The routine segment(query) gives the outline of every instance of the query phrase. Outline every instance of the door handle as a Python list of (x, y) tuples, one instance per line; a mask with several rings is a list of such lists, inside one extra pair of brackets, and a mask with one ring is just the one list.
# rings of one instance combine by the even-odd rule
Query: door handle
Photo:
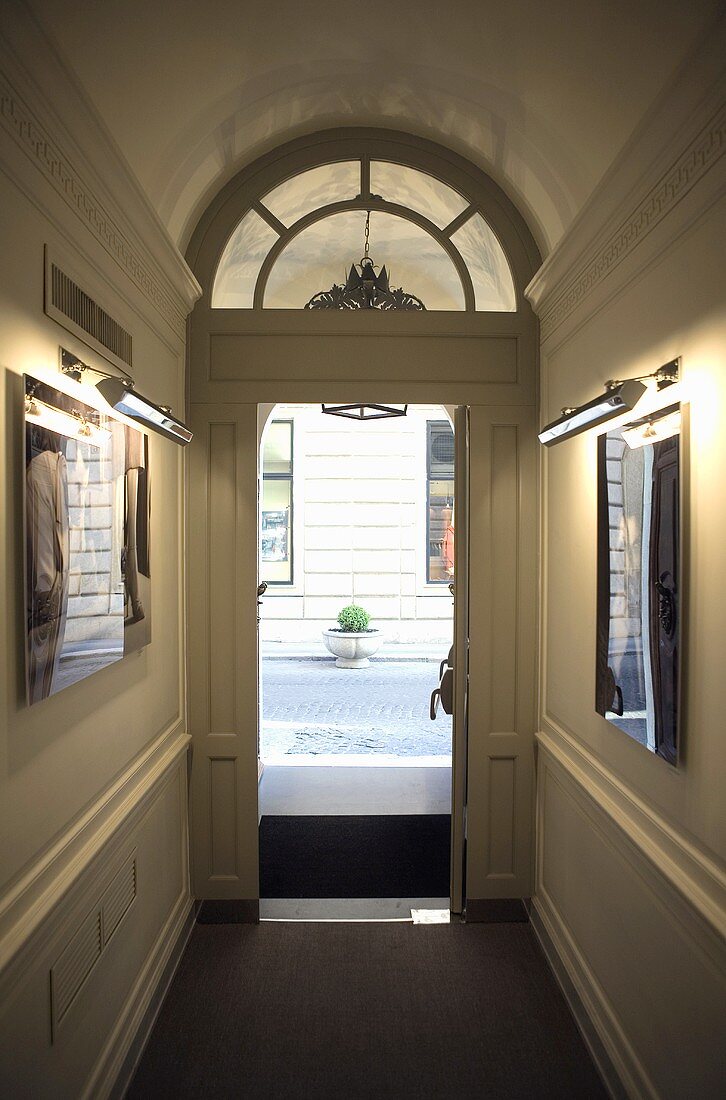
[[(260, 597), (263, 596), (266, 591), (268, 586), (267, 582), (263, 582), (258, 583), (257, 592), (257, 604), (258, 608), (260, 607), (262, 602)], [(260, 616), (258, 612), (257, 617), (257, 624), (261, 623), (260, 622)]]
[(430, 703), (430, 716), (432, 720), (436, 719), (438, 708), (440, 703), (444, 713), (451, 715), (453, 712), (453, 690), (454, 686), (453, 673), (453, 668), (447, 667), (444, 672), (439, 685), (432, 693)]

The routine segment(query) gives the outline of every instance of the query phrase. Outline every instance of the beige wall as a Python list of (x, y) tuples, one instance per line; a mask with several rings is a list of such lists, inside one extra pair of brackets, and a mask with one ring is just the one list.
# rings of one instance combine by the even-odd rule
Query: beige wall
[(626, 378), (652, 371), (675, 356), (682, 356), (681, 398), (690, 404), (690, 462), (686, 467), (684, 700), (681, 762), (676, 769), (645, 749), (595, 712), (596, 562), (596, 432), (590, 432), (544, 451), (542, 666), (535, 919), (566, 981), (574, 984), (629, 1096), (715, 1097), (722, 1086), (723, 1019), (726, 1002), (725, 910), (726, 804), (724, 800), (726, 683), (723, 673), (726, 592), (722, 582), (726, 520), (723, 474), (726, 463), (726, 272), (723, 260), (726, 237), (726, 164), (718, 151), (723, 148), (726, 88), (714, 41), (659, 105), (646, 128), (637, 134), (564, 246), (545, 265), (530, 287), (542, 319), (543, 423), (556, 417), (561, 407), (587, 401), (612, 377)]
[[(0, 128), (0, 235), (6, 260), (0, 271), (0, 448), (4, 459), (0, 495), (0, 645), (3, 657), (0, 686), (0, 1093), (17, 1097), (80, 1096), (93, 1080), (93, 1095), (103, 1095), (114, 1078), (190, 912), (187, 860), (186, 732), (183, 627), (183, 451), (156, 435), (149, 440), (152, 490), (152, 643), (145, 649), (29, 708), (25, 701), (24, 670), (23, 495), (23, 372), (53, 377), (61, 343), (90, 364), (109, 365), (43, 313), (43, 247), (49, 244), (76, 280), (133, 335), (133, 371), (142, 393), (184, 408), (184, 321), (195, 287), (103, 130), (45, 44), (19, 17), (10, 34), (14, 53), (2, 54), (3, 111)], [(136, 869), (129, 910), (97, 958), (89, 956), (89, 974), (58, 1030), (51, 1032), (49, 974), (84, 923), (102, 906), (118, 870), (132, 858)], [(49, 102), (64, 104), (64, 124), (49, 115)]]

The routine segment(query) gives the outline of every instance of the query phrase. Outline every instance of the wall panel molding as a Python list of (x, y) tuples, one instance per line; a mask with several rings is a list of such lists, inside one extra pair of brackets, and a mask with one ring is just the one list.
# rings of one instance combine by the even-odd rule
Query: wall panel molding
[(709, 931), (720, 939), (726, 938), (726, 874), (716, 860), (700, 849), (634, 792), (610, 769), (593, 755), (571, 734), (551, 716), (546, 715), (546, 728), (537, 732), (538, 746), (561, 767), (596, 806), (607, 815), (619, 832), (671, 887), (676, 890)]
[[(543, 344), (551, 351), (641, 272), (683, 231), (723, 195), (725, 186), (724, 157), (726, 150), (726, 86), (721, 59), (726, 48), (726, 20), (715, 26), (638, 127), (570, 227), (527, 287), (526, 294), (539, 316)], [(652, 233), (667, 220), (662, 232)]]
[(184, 731), (183, 720), (177, 719), (142, 752), (121, 774), (22, 874), (0, 897), (0, 980), (4, 983), (11, 973), (22, 969), (24, 956), (32, 949), (38, 935), (42, 935), (48, 917), (82, 877), (103, 861), (106, 847), (113, 838), (114, 844), (132, 824), (133, 820), (154, 797), (160, 781), (175, 767), (186, 752), (191, 739)]
[(613, 1067), (626, 1096), (651, 1100), (681, 1097), (692, 1086), (694, 1095), (712, 1096), (721, 1072), (718, 1036), (722, 1033), (723, 999), (726, 963), (723, 938), (708, 924), (675, 883), (664, 876), (648, 850), (634, 844), (617, 819), (580, 783), (578, 774), (557, 756), (546, 750), (539, 755), (537, 804), (538, 838), (533, 923), (595, 1057), (608, 1080), (608, 1066)]

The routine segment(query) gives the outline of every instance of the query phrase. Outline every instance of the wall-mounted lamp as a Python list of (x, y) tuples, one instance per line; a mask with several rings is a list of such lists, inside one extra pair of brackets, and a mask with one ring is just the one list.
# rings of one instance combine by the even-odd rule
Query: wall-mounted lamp
[(111, 437), (111, 432), (90, 421), (76, 410), (66, 412), (38, 399), (31, 390), (25, 397), (25, 413), (26, 421), (36, 424), (60, 435), (66, 436), (99, 448), (103, 446)]
[(637, 448), (664, 440), (680, 433), (681, 427), (681, 405), (676, 404), (656, 412), (639, 420), (627, 424), (622, 430), (622, 437), (630, 448)]
[(147, 428), (157, 432), (180, 445), (186, 445), (194, 436), (185, 424), (172, 415), (171, 407), (157, 405), (135, 390), (133, 378), (122, 371), (121, 376), (109, 373), (83, 363), (64, 349), (61, 349), (61, 371), (79, 381), (85, 371), (99, 376), (99, 381), (95, 382), (95, 386), (103, 398), (112, 408)]
[(551, 446), (597, 425), (608, 421), (633, 409), (646, 391), (645, 380), (654, 379), (659, 391), (678, 381), (680, 360), (675, 358), (650, 374), (623, 381), (611, 380), (606, 383), (605, 392), (582, 406), (564, 408), (560, 417), (543, 428), (539, 435), (540, 442), (546, 446)]

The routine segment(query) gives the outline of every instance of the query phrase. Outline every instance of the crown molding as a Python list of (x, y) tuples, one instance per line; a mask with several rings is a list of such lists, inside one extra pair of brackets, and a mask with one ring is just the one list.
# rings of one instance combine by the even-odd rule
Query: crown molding
[(184, 336), (187, 316), (202, 290), (83, 89), (24, 4), (17, 0), (10, 0), (13, 18), (6, 21), (9, 34), (0, 40), (0, 126), (42, 175), (177, 335)]
[[(666, 232), (649, 236), (680, 206), (679, 232), (685, 220), (692, 222), (726, 190), (725, 174), (713, 171), (726, 153), (726, 72), (722, 64), (726, 49), (726, 18), (721, 18), (708, 32), (634, 132), (573, 223), (526, 288), (526, 295), (539, 317), (542, 344), (548, 351), (590, 316), (671, 242), (675, 228), (671, 222)], [(649, 238), (649, 248), (640, 247)]]

